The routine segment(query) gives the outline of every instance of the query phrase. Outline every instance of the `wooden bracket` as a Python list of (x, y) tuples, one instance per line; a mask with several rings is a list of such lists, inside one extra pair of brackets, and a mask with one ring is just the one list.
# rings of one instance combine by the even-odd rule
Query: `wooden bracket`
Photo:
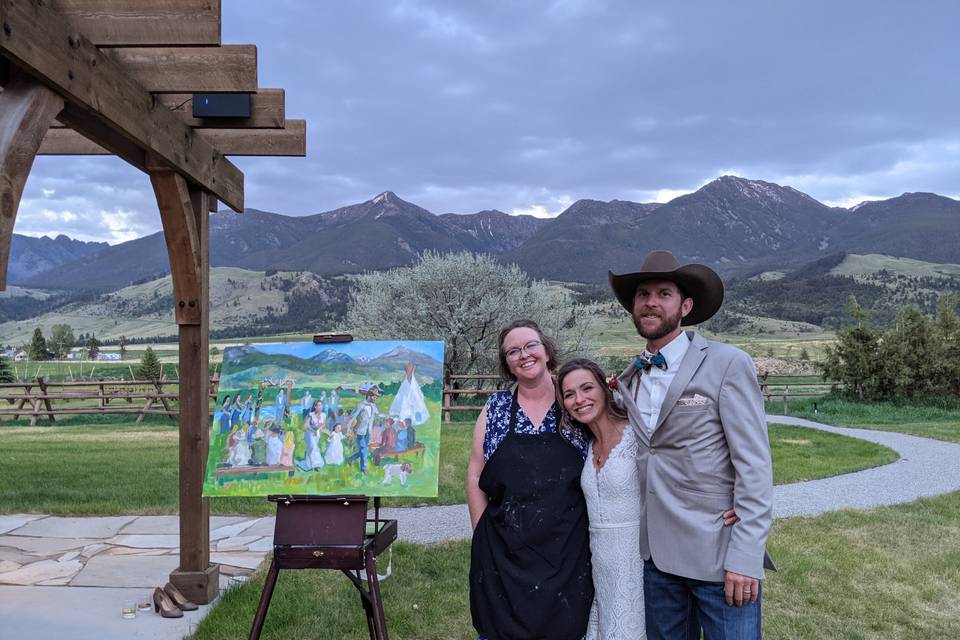
[(14, 225), (24, 187), (35, 157), (48, 128), (63, 108), (64, 102), (61, 97), (43, 85), (15, 73), (0, 92), (0, 291), (6, 290), (7, 270)]
[[(179, 325), (200, 325), (202, 314), (207, 311), (202, 307), (206, 299), (202, 294), (203, 281), (207, 276), (203, 262), (200, 232), (198, 218), (187, 182), (181, 175), (171, 170), (155, 169), (149, 172), (158, 205), (169, 255), (172, 278), (176, 320)], [(208, 207), (206, 197), (202, 198), (202, 207)]]

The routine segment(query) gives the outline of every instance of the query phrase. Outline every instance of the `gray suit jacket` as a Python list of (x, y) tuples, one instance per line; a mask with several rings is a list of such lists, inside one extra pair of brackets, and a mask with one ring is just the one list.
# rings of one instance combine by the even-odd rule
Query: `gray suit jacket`
[[(642, 508), (640, 550), (645, 560), (652, 557), (658, 568), (664, 572), (705, 581), (723, 581), (726, 570), (762, 580), (766, 540), (772, 523), (772, 465), (763, 401), (752, 360), (745, 352), (730, 345), (707, 341), (696, 332), (687, 332), (691, 343), (665, 396), (652, 438), (648, 433), (633, 398), (639, 379), (632, 364), (620, 376), (618, 385), (633, 428), (641, 444), (638, 460)], [(724, 527), (721, 514), (733, 506), (741, 520), (731, 527)]]

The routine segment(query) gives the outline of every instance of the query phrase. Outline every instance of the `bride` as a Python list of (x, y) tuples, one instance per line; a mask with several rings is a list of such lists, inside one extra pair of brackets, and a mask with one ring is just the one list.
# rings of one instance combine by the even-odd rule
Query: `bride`
[[(581, 486), (586, 500), (595, 597), (585, 640), (636, 640), (646, 638), (643, 584), (643, 562), (639, 546), (641, 509), (638, 472), (636, 460), (639, 444), (623, 410), (614, 401), (603, 371), (597, 364), (587, 359), (574, 359), (562, 366), (557, 375), (557, 387), (567, 419), (585, 426), (590, 441), (587, 459), (581, 475)], [(736, 513), (729, 511), (723, 514), (724, 525), (736, 523)], [(690, 637), (700, 638), (698, 628)]]

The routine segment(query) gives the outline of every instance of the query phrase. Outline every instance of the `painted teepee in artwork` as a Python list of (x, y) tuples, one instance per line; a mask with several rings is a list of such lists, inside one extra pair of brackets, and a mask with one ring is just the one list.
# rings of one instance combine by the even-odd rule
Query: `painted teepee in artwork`
[(398, 417), (402, 420), (410, 419), (413, 425), (419, 425), (425, 423), (429, 418), (429, 413), (425, 403), (424, 396), (414, 374), (416, 366), (409, 363), (405, 368), (406, 374), (402, 381), (390, 408), (390, 414)]

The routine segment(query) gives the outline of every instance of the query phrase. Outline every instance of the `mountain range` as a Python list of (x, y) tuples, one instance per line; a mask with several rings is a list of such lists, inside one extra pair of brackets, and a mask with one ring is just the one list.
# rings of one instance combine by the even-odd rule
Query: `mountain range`
[[(553, 219), (509, 215), (496, 210), (468, 214), (434, 214), (387, 191), (368, 201), (317, 214), (297, 217), (250, 209), (239, 215), (224, 211), (211, 215), (211, 265), (258, 270), (308, 271), (323, 275), (363, 272), (411, 264), (424, 250), (485, 252), (517, 264), (534, 277), (573, 282), (603, 282), (608, 269), (621, 273), (637, 269), (646, 251), (659, 248), (671, 249), (681, 260), (709, 264), (725, 275), (745, 276), (772, 269), (788, 269), (841, 252), (882, 254), (939, 262), (960, 262), (960, 201), (930, 193), (908, 193), (886, 200), (863, 203), (849, 209), (828, 206), (791, 187), (726, 175), (693, 192), (663, 204), (620, 201), (579, 200)], [(169, 273), (165, 244), (161, 232), (113, 246), (80, 242), (61, 236), (53, 240), (14, 235), (9, 282), (34, 288), (108, 291)]]

